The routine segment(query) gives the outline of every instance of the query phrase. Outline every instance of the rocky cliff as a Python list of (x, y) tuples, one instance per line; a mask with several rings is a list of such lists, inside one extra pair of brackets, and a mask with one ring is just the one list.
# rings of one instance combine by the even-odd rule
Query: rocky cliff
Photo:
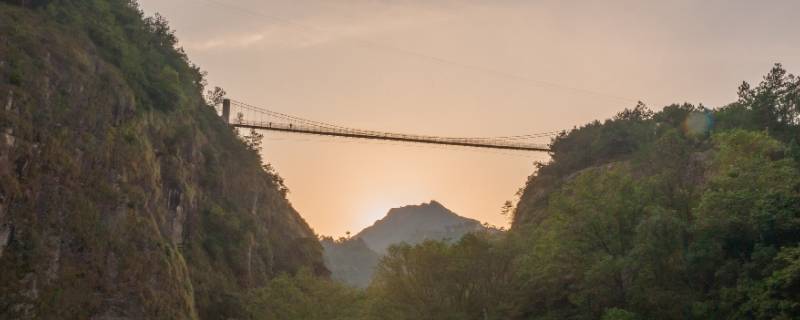
[(238, 318), (240, 294), (261, 285), (277, 274), (307, 268), (318, 274), (327, 274), (322, 262), (320, 245), (311, 229), (289, 204), (277, 177), (263, 170), (257, 153), (247, 149), (202, 98), (203, 74), (189, 62), (163, 18), (145, 19), (135, 5), (123, 0), (97, 1), (62, 1), (0, 2), (0, 271), (0, 318), (32, 319), (37, 318), (151, 319)]

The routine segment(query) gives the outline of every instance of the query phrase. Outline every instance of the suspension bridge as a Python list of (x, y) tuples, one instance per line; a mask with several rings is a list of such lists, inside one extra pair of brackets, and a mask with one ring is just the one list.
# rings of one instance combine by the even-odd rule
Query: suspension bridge
[[(546, 144), (533, 142), (530, 140), (552, 137), (558, 135), (558, 131), (525, 135), (498, 137), (449, 137), (395, 133), (351, 128), (310, 120), (273, 111), (245, 103), (225, 98), (222, 103), (222, 119), (232, 127), (304, 134), (391, 141), (457, 146), (479, 148), (542, 152), (549, 152), (551, 148)], [(232, 113), (235, 117), (231, 118)]]

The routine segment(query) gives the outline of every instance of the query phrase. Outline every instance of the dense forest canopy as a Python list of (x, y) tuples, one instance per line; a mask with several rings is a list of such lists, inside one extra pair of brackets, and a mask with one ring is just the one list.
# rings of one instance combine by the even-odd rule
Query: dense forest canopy
[[(401, 310), (398, 319), (409, 318), (411, 310), (440, 319), (457, 313), (468, 319), (595, 319), (715, 319), (788, 319), (800, 317), (800, 148), (797, 143), (800, 100), (800, 79), (788, 73), (777, 64), (756, 87), (741, 84), (738, 101), (715, 110), (688, 104), (670, 105), (654, 113), (641, 104), (601, 123), (597, 121), (564, 133), (552, 141), (552, 161), (540, 164), (522, 191), (511, 232), (498, 238), (474, 236), (452, 246), (430, 243), (411, 248), (397, 248), (380, 264), (381, 272), (372, 284), (377, 300)], [(458, 302), (485, 293), (478, 302)], [(425, 277), (445, 269), (446, 276)], [(437, 296), (420, 300), (426, 293)]]

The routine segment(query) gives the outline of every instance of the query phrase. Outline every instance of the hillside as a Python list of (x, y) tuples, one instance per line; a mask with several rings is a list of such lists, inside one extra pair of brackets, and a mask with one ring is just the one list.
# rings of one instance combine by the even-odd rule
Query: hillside
[(128, 1), (7, 1), (0, 1), (0, 271), (0, 319), (76, 318), (119, 319), (205, 319), (243, 318), (242, 297), (249, 289), (262, 286), (282, 272), (294, 273), (303, 267), (318, 275), (327, 275), (316, 236), (285, 198), (285, 191), (278, 177), (262, 168), (258, 154), (248, 149), (203, 100), (204, 76), (175, 45), (177, 41), (162, 17), (146, 18)]
[(737, 101), (716, 109), (688, 104), (670, 105), (655, 113), (641, 103), (604, 121), (596, 121), (557, 136), (552, 142), (551, 162), (539, 163), (521, 193), (511, 230), (502, 236), (473, 234), (453, 244), (434, 242), (392, 248), (379, 265), (371, 288), (371, 319), (447, 318), (462, 319), (793, 319), (800, 317), (800, 144), (800, 79), (776, 64), (758, 85), (741, 84)]
[(538, 171), (530, 177), (516, 209), (512, 231), (522, 243), (537, 243), (536, 247), (519, 249), (519, 257), (527, 266), (530, 282), (525, 305), (516, 311), (523, 315), (562, 316), (571, 315), (668, 319), (690, 318), (787, 319), (800, 316), (797, 293), (800, 259), (800, 170), (800, 79), (776, 64), (756, 87), (744, 82), (738, 89), (738, 100), (715, 110), (689, 104), (674, 104), (654, 113), (641, 104), (603, 122), (595, 121), (553, 139), (551, 162), (538, 165)]
[(358, 233), (352, 238), (361, 238), (374, 251), (384, 255), (390, 245), (402, 243), (415, 244), (428, 240), (447, 240), (456, 241), (469, 232), (478, 231), (484, 228), (479, 221), (462, 217), (451, 211), (438, 202), (433, 201), (417, 205), (412, 205), (390, 209), (386, 216)]
[(332, 279), (351, 286), (359, 288), (364, 288), (368, 286), (371, 280), (374, 270), (378, 263), (381, 255), (370, 249), (366, 244), (362, 238), (343, 239), (337, 240), (330, 238), (323, 238), (321, 242), (323, 247), (325, 265), (331, 272)]
[(349, 239), (341, 239), (323, 238), (322, 243), (324, 250), (325, 264), (331, 272), (333, 279), (354, 287), (363, 288), (368, 286), (381, 256), (385, 254), (389, 246), (403, 243), (410, 244), (417, 244), (427, 240), (454, 242), (459, 240), (467, 233), (487, 230), (478, 221), (459, 216), (435, 201), (418, 205), (413, 205), (390, 209), (386, 216)]

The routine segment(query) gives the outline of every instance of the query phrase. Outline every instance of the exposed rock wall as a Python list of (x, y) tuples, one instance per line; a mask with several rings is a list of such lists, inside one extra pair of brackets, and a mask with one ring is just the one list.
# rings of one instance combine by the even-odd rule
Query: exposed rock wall
[(231, 131), (202, 100), (199, 90), (181, 89), (186, 98), (159, 109), (144, 106), (142, 94), (118, 66), (98, 49), (98, 44), (79, 27), (53, 22), (43, 10), (31, 10), (0, 3), (0, 199), (0, 318), (34, 319), (39, 318), (150, 319), (219, 318), (236, 317), (236, 296), (249, 288), (261, 285), (279, 272), (294, 272), (306, 266), (319, 274), (328, 273), (322, 263), (321, 248), (313, 232), (283, 196), (273, 176), (262, 170), (258, 157), (243, 146)]

